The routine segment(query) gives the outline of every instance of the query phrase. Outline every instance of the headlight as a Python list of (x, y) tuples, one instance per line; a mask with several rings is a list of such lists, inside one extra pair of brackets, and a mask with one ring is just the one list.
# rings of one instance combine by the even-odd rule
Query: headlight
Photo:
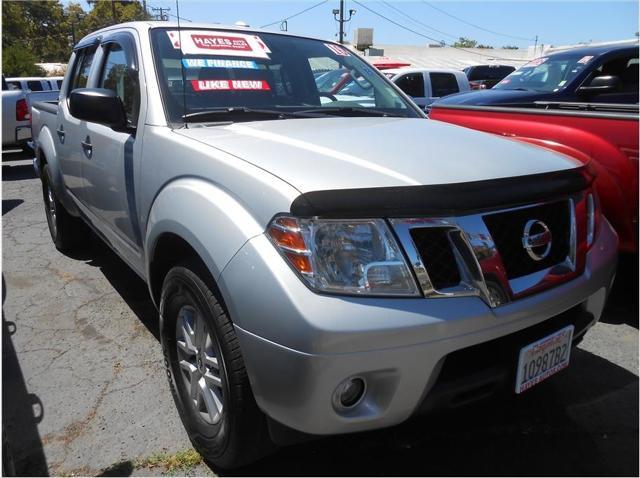
[(409, 268), (395, 240), (385, 222), (380, 219), (346, 220), (303, 219), (281, 216), (273, 220), (267, 230), (267, 234), (292, 267), (310, 287), (321, 292), (344, 294), (370, 295), (419, 296), (420, 294)]

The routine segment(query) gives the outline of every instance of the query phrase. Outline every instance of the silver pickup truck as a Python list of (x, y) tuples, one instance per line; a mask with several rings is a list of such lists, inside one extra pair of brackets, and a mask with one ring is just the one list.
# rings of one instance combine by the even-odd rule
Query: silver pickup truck
[[(453, 408), (497, 394), (519, 394), (569, 365), (571, 348), (599, 318), (615, 274), (617, 237), (598, 207), (590, 169), (565, 156), (498, 137), (426, 119), (406, 95), (357, 54), (332, 42), (241, 27), (143, 22), (117, 25), (89, 35), (75, 46), (58, 103), (37, 103), (33, 109), (33, 127), (47, 220), (55, 246), (64, 252), (83, 245), (87, 225), (145, 280), (158, 311), (167, 374), (178, 411), (195, 447), (216, 466), (233, 467), (255, 460), (275, 444), (305, 436), (339, 434), (392, 426), (423, 412)], [(331, 69), (348, 70), (360, 87), (358, 95), (340, 99), (317, 90), (314, 76)]]

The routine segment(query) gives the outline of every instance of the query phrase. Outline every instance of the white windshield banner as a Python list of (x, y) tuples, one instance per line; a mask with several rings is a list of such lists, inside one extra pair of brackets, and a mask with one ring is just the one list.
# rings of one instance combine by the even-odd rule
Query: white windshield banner
[(245, 57), (269, 59), (270, 50), (257, 35), (253, 35), (229, 32), (219, 32), (207, 30), (182, 30), (166, 31), (174, 48), (179, 49), (182, 47), (183, 54), (224, 56)]

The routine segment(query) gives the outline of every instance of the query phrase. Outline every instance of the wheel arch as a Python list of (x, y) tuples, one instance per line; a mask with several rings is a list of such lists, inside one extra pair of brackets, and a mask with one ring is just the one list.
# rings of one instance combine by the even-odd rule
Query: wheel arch
[(54, 140), (50, 130), (47, 126), (43, 126), (39, 131), (36, 144), (35, 154), (37, 161), (39, 176), (42, 180), (43, 176), (44, 165), (48, 165), (52, 181), (51, 185), (58, 199), (64, 206), (67, 211), (74, 216), (79, 216), (79, 211), (76, 205), (66, 192), (60, 164), (55, 146)]
[(172, 266), (188, 258), (195, 258), (203, 264), (222, 297), (222, 290), (218, 286), (220, 276), (224, 268), (232, 258), (249, 239), (261, 233), (265, 230), (239, 201), (228, 192), (214, 184), (199, 178), (181, 178), (173, 181), (164, 187), (157, 195), (151, 207), (145, 235), (145, 256), (147, 279), (151, 295), (156, 306), (160, 306), (160, 297), (164, 278)]

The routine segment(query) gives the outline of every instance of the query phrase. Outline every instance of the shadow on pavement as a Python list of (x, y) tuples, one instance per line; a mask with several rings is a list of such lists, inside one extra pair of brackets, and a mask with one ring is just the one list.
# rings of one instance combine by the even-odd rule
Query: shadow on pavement
[(32, 179), (36, 178), (35, 170), (32, 164), (20, 165), (10, 165), (2, 164), (2, 181), (14, 181)]
[(3, 199), (2, 202), (2, 215), (4, 215), (25, 202), (21, 199)]
[(152, 333), (156, 340), (160, 341), (158, 313), (151, 299), (147, 285), (143, 280), (100, 239), (92, 233), (89, 236), (89, 242), (84, 250), (68, 255), (73, 259), (85, 261), (88, 265), (99, 268), (102, 273), (109, 282), (131, 309), (143, 325)]
[(601, 321), (605, 323), (614, 324), (620, 324), (625, 323), (637, 329), (640, 315), (638, 297), (639, 290), (638, 259), (637, 255), (624, 254), (620, 256), (616, 278)]
[(16, 161), (21, 160), (32, 159), (34, 156), (34, 152), (26, 146), (24, 149), (10, 149), (2, 151), (2, 162), (11, 161)]
[[(15, 323), (7, 320), (3, 309), (2, 328), (2, 396), (3, 448), (7, 447), (11, 454), (13, 470), (17, 476), (48, 476), (48, 469), (41, 438), (37, 426), (42, 420), (44, 416), (44, 406), (37, 395), (29, 393), (11, 337), (15, 334), (17, 327)], [(6, 284), (3, 277), (2, 281), (3, 291), (3, 303), (6, 295)], [(2, 474), (6, 476), (8, 469), (4, 469)], [(3, 463), (3, 468), (8, 465)]]

